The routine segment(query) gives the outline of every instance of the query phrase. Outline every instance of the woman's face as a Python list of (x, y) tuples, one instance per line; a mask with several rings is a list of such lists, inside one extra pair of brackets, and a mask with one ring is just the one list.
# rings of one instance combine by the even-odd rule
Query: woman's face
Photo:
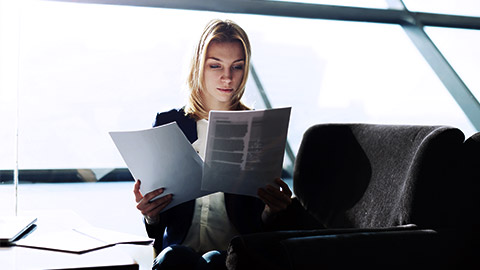
[(233, 94), (239, 90), (238, 88), (242, 81), (244, 75), (245, 57), (243, 48), (241, 42), (214, 42), (209, 43), (207, 50), (204, 72), (204, 76), (205, 88), (202, 94), (207, 110), (228, 110), (230, 107)]

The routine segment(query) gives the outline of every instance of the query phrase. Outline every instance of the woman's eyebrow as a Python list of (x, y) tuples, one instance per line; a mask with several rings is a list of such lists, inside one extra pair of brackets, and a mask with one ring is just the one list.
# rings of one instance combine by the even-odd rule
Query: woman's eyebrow
[[(216, 57), (208, 57), (207, 60), (210, 59), (221, 62), (225, 62), (223, 60)], [(236, 59), (238, 60), (233, 61), (233, 63), (244, 61), (246, 60), (243, 58), (240, 59)]]

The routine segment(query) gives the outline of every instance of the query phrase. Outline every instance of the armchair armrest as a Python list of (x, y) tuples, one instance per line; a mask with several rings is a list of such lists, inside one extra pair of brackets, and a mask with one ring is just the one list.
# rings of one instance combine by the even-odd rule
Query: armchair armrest
[(285, 261), (286, 269), (387, 269), (459, 269), (451, 257), (450, 248), (437, 232), (432, 230), (408, 230), (406, 231), (353, 232), (351, 233), (300, 237), (284, 239), (278, 243), (283, 249), (282, 257), (286, 257)]
[[(322, 261), (322, 254), (316, 251), (317, 249), (316, 245), (324, 245), (328, 240), (337, 241), (347, 238), (353, 240), (343, 240), (347, 246), (349, 241), (354, 241), (353, 235), (374, 237), (381, 238), (385, 235), (391, 234), (395, 232), (401, 233), (418, 232), (425, 234), (436, 233), (435, 231), (427, 230), (419, 230), (414, 224), (394, 227), (365, 229), (352, 228), (344, 229), (297, 230), (282, 231), (250, 234), (238, 236), (232, 239), (228, 250), (227, 263), (228, 268), (237, 270), (246, 269), (297, 269), (293, 266), (297, 258), (301, 260), (305, 259), (305, 262), (314, 261)], [(313, 248), (312, 253), (308, 253), (310, 258), (298, 251), (291, 253), (291, 248), (296, 248), (298, 244), (298, 250), (308, 249)], [(385, 237), (385, 241), (389, 238)], [(317, 238), (320, 240), (313, 240)]]

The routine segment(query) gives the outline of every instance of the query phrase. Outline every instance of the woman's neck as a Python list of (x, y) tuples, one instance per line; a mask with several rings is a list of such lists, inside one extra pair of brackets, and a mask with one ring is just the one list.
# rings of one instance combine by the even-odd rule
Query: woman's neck
[(207, 104), (206, 109), (207, 113), (208, 113), (212, 110), (227, 111), (231, 110), (230, 105), (231, 104), (222, 103), (218, 103), (216, 104)]

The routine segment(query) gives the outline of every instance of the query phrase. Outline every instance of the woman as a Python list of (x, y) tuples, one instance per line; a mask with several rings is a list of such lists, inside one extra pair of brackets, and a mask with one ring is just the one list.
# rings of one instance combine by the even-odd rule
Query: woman
[[(287, 208), (291, 201), (291, 190), (280, 178), (274, 180), (278, 186), (269, 185), (258, 190), (258, 198), (219, 192), (178, 205), (160, 213), (171, 201), (174, 194), (167, 194), (151, 203), (151, 199), (165, 192), (162, 188), (143, 195), (139, 192), (140, 180), (135, 183), (134, 192), (138, 208), (145, 217), (147, 233), (150, 237), (155, 238), (155, 250), (162, 251), (156, 258), (154, 268), (160, 269), (189, 267), (193, 269), (214, 264), (220, 265), (225, 268), (225, 251), (232, 237), (236, 235), (263, 231), (279, 212)], [(197, 46), (192, 60), (188, 83), (191, 92), (187, 105), (183, 108), (157, 114), (154, 127), (175, 121), (203, 159), (209, 110), (250, 110), (241, 101), (247, 80), (251, 53), (249, 40), (244, 30), (232, 21), (213, 20), (206, 27)]]

